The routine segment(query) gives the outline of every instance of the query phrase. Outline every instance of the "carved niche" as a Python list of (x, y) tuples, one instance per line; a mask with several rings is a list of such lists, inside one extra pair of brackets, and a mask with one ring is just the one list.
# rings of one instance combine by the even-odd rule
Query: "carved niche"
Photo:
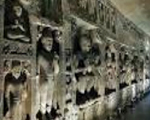
[(76, 89), (74, 90), (76, 94), (76, 105), (81, 106), (85, 104), (86, 104), (87, 101), (91, 101), (95, 99), (100, 97), (103, 93), (102, 94), (103, 88), (101, 87), (102, 83), (102, 80), (101, 82), (100, 78), (99, 70), (101, 66), (102, 58), (101, 52), (100, 45), (97, 41), (97, 35), (95, 35), (97, 31), (93, 29), (87, 29), (83, 27), (78, 26), (78, 24), (74, 24), (74, 31), (72, 31), (73, 36), (72, 39), (72, 45), (73, 49), (72, 54), (72, 72), (73, 76), (75, 76), (76, 85)]
[(101, 55), (99, 47), (100, 46), (96, 43), (94, 43), (92, 36), (91, 30), (87, 30), (83, 31), (85, 30), (81, 28), (79, 28), (77, 34), (77, 35), (73, 42), (74, 46), (73, 44), (73, 51), (74, 57), (76, 60), (76, 68), (87, 68), (87, 67), (95, 65), (95, 66), (99, 66), (101, 63), (100, 55)]
[(118, 61), (119, 77), (118, 75), (119, 79), (120, 89), (122, 89), (126, 87), (130, 84), (131, 80), (131, 74), (132, 76), (131, 72), (132, 74), (131, 65), (131, 56), (129, 51), (127, 49), (129, 48), (127, 48), (123, 46), (123, 47), (120, 48)]
[(117, 75), (117, 61), (118, 57), (117, 55), (117, 51), (114, 44), (108, 44), (107, 46), (106, 44), (105, 51), (105, 55), (106, 71), (106, 80), (105, 78), (106, 82), (106, 84), (105, 88), (106, 86), (105, 90), (105, 94), (108, 94), (112, 92), (115, 92), (117, 87), (117, 78), (118, 80)]
[(17, 120), (26, 119), (26, 117), (30, 115), (30, 105), (31, 101), (30, 96), (31, 98), (30, 87), (30, 81), (31, 69), (31, 65), (30, 61), (26, 60), (5, 60), (3, 66), (3, 73), (5, 74), (4, 87), (4, 93), (3, 97), (4, 102), (3, 107), (3, 118), (7, 119), (6, 120), (11, 118), (13, 119), (17, 119), (15, 118), (19, 119)]
[(5, 0), (5, 11), (4, 28), (4, 37), (9, 40), (13, 40), (22, 42), (29, 43), (31, 42), (30, 35), (30, 28), (28, 12), (25, 10), (19, 0)]
[[(31, 24), (30, 25), (29, 15), (26, 9), (25, 10), (20, 0), (5, 0), (5, 4), (4, 25), (4, 41), (2, 41), (0, 47), (1, 45), (1, 52), (3, 56), (19, 56), (17, 57), (25, 56), (29, 58), (33, 57), (34, 53), (33, 48), (34, 48), (32, 44), (34, 42), (32, 41), (31, 40), (31, 34), (30, 30)], [(35, 39), (36, 41), (36, 38)]]

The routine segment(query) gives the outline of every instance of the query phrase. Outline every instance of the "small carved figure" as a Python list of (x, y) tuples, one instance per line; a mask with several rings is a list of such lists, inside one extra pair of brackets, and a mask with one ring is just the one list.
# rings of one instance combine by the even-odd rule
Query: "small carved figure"
[(116, 58), (116, 54), (114, 50), (114, 46), (112, 45), (108, 45), (110, 46), (106, 46), (106, 52), (105, 56), (106, 66), (106, 75), (107, 73), (106, 78), (107, 82), (106, 83), (106, 88), (112, 89), (112, 90), (116, 88), (116, 84), (117, 80), (116, 81), (117, 77), (117, 73)]
[(11, 61), (10, 60), (6, 60), (5, 62), (4, 60), (4, 71), (6, 72), (10, 71), (11, 67)]
[(14, 0), (15, 1), (7, 0), (6, 0), (5, 5), (5, 29), (4, 34), (7, 39), (14, 40), (18, 40), (22, 42), (30, 42), (30, 40), (29, 35), (30, 37), (29, 22), (28, 13), (25, 11), (19, 2), (20, 1)]

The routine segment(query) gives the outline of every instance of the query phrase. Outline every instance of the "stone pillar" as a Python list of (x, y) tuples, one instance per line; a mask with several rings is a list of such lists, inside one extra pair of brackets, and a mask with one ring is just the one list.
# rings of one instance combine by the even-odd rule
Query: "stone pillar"
[(0, 2), (0, 120), (2, 120), (3, 114), (3, 93), (4, 89), (3, 91), (4, 85), (4, 83), (2, 69), (2, 62), (3, 64), (1, 57), (2, 59), (1, 54), (1, 47), (2, 49), (1, 44), (3, 41), (4, 26), (4, 1), (2, 0)]
[(37, 44), (37, 26), (32, 24), (31, 24), (30, 28), (31, 34), (32, 43), (33, 51), (33, 56), (31, 61), (32, 65), (31, 74), (32, 72), (31, 77), (32, 77), (31, 80), (31, 120), (36, 120), (37, 109), (38, 105), (37, 106), (38, 102), (36, 102), (36, 98), (38, 93), (37, 94), (38, 88), (37, 77), (36, 73), (37, 71), (36, 58), (36, 54), (37, 46), (36, 48)]

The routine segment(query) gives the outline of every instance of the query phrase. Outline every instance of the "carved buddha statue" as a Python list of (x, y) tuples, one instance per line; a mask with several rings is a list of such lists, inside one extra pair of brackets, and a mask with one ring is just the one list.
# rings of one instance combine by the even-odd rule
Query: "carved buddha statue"
[(7, 39), (13, 40), (17, 40), (23, 42), (30, 42), (30, 37), (29, 39), (30, 34), (29, 25), (28, 13), (26, 12), (18, 1), (13, 1), (15, 2), (8, 0), (6, 0), (5, 5), (6, 3), (5, 8), (5, 29), (4, 34)]

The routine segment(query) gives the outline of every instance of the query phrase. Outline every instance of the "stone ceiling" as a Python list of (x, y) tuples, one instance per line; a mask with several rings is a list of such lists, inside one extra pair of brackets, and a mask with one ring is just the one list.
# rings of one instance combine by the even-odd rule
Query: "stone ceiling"
[(111, 0), (116, 7), (128, 18), (132, 21), (138, 26), (142, 29), (148, 34), (150, 35), (150, 0)]

